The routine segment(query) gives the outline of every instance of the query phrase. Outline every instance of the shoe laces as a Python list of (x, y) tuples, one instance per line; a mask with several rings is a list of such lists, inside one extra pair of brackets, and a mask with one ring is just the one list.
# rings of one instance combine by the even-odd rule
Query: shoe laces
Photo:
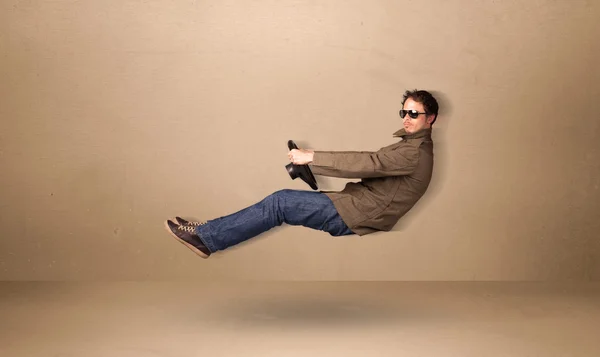
[(196, 227), (203, 225), (207, 224), (205, 223), (207, 222), (189, 222), (185, 225)]
[(188, 233), (195, 234), (195, 227), (190, 225), (181, 225), (176, 228), (179, 230), (180, 230), (184, 231)]

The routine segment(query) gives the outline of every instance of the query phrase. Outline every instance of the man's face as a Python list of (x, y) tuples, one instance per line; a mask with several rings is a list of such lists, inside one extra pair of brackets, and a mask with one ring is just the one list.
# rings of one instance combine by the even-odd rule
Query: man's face
[[(410, 114), (406, 114), (402, 119), (406, 132), (410, 134), (415, 133), (423, 129), (426, 129), (431, 127), (430, 123), (434, 120), (434, 115), (419, 114), (416, 119), (411, 118)], [(408, 111), (416, 111), (419, 113), (424, 113), (425, 111), (422, 103), (419, 103), (410, 98), (407, 98), (403, 106), (403, 110)]]

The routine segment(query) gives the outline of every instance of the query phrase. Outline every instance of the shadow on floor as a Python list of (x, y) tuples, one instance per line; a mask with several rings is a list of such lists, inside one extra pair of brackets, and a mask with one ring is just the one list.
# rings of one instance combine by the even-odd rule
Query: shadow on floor
[(392, 306), (372, 301), (365, 301), (346, 299), (333, 299), (297, 297), (285, 297), (281, 298), (267, 297), (259, 299), (255, 298), (230, 300), (213, 307), (208, 315), (204, 315), (200, 319), (218, 323), (244, 325), (255, 327), (298, 327), (325, 326), (364, 327), (370, 325), (378, 326), (399, 324), (408, 321), (418, 321), (422, 323), (434, 319), (439, 321), (440, 317), (433, 311), (428, 311), (418, 306)]

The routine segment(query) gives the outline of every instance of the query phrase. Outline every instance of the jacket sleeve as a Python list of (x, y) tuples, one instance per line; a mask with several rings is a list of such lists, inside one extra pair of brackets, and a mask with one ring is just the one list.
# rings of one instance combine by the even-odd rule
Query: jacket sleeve
[(344, 178), (369, 178), (387, 176), (398, 176), (411, 174), (416, 169), (419, 158), (419, 152), (417, 147), (411, 146), (405, 146), (389, 151), (380, 150), (376, 152), (352, 151), (314, 151), (313, 161), (308, 164), (313, 174), (317, 175)]

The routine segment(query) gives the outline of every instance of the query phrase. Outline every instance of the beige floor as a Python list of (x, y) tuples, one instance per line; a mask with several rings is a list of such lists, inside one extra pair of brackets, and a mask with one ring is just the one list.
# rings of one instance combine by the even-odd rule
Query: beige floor
[(99, 356), (600, 356), (600, 284), (476, 283), (255, 283), (203, 284), (198, 282), (154, 283), (7, 283), (0, 283), (0, 356), (94, 357)]

